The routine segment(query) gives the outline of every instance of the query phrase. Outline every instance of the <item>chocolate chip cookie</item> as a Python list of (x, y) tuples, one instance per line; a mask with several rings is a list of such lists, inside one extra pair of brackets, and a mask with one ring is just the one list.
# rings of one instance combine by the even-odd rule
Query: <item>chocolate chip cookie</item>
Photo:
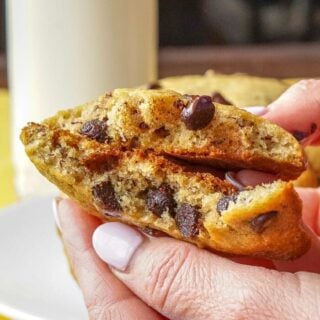
[(301, 223), (301, 203), (291, 183), (279, 180), (251, 188), (238, 188), (225, 179), (227, 171), (245, 167), (269, 171), (286, 178), (298, 175), (303, 169), (303, 161), (300, 146), (293, 136), (274, 125), (237, 108), (213, 103), (210, 96), (184, 96), (172, 91), (155, 89), (143, 90), (120, 89), (101, 97), (92, 103), (69, 110), (63, 111), (39, 124), (31, 123), (22, 130), (21, 139), (28, 155), (39, 171), (71, 198), (75, 199), (89, 212), (105, 220), (116, 220), (131, 224), (143, 229), (153, 229), (212, 250), (238, 255), (247, 255), (278, 259), (292, 259), (301, 255), (308, 249), (310, 243)]
[[(212, 101), (226, 105), (234, 105), (238, 107), (266, 106), (275, 100), (292, 85), (302, 79), (284, 79), (266, 78), (258, 77), (246, 74), (232, 74), (228, 75), (215, 72), (209, 69), (204, 75), (191, 75), (177, 76), (160, 79), (157, 83), (156, 89), (170, 89), (186, 95), (193, 95), (197, 94), (208, 95), (212, 97)], [(314, 187), (318, 186), (317, 176), (320, 177), (320, 147), (307, 147), (305, 150), (308, 160), (308, 169), (293, 183), (297, 186), (304, 187)], [(301, 132), (294, 132), (295, 136), (299, 139), (305, 137), (309, 133)]]
[(86, 137), (97, 142), (110, 144), (115, 148), (149, 150), (161, 155), (165, 154), (191, 162), (205, 164), (218, 168), (226, 168), (234, 170), (245, 168), (259, 170), (279, 175), (280, 179), (287, 180), (297, 178), (305, 168), (301, 147), (294, 137), (279, 127), (265, 120), (233, 106), (225, 106), (213, 102), (211, 96), (187, 95), (182, 95), (169, 90), (118, 89), (109, 94), (105, 95), (86, 105), (69, 110), (59, 112), (56, 117), (44, 121), (51, 129), (61, 128), (68, 129), (70, 133)]

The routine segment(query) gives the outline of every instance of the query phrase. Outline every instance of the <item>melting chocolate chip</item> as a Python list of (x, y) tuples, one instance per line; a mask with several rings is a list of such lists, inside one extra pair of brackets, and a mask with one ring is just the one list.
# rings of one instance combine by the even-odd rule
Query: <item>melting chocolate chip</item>
[(167, 185), (163, 184), (157, 189), (150, 189), (147, 194), (147, 200), (146, 198), (147, 207), (150, 211), (158, 216), (161, 216), (164, 212), (168, 211), (171, 216), (175, 216), (175, 211), (176, 203), (173, 197), (173, 190)]
[(310, 133), (313, 134), (317, 129), (317, 124), (313, 122), (314, 123), (311, 123), (310, 129)]
[(189, 130), (196, 130), (201, 129), (207, 126), (211, 121), (214, 115), (215, 110), (211, 97), (207, 96), (200, 96), (192, 101), (182, 110), (181, 114), (181, 118), (184, 123)]
[(212, 101), (218, 103), (226, 105), (234, 105), (231, 102), (226, 99), (225, 98), (223, 95), (218, 92), (214, 92), (212, 95)]
[(297, 139), (295, 140), (300, 141), (304, 139), (309, 136), (309, 133), (295, 130), (295, 131), (292, 132), (292, 135)]
[(175, 220), (178, 228), (184, 237), (190, 238), (194, 237), (199, 234), (199, 222), (201, 215), (197, 208), (191, 205), (187, 204), (182, 204), (178, 209), (176, 213)]
[(160, 89), (163, 87), (157, 82), (151, 82), (153, 83), (149, 83), (146, 87), (146, 89)]
[(119, 212), (121, 211), (121, 207), (116, 197), (116, 195), (114, 189), (110, 181), (106, 181), (94, 186), (92, 189), (92, 193), (94, 198), (102, 208), (105, 212), (106, 215), (113, 216), (119, 216)]
[(229, 206), (230, 202), (234, 202), (235, 203), (238, 197), (238, 194), (233, 194), (229, 196), (225, 196), (220, 199), (217, 204), (217, 208), (216, 208), (218, 213), (221, 214), (221, 212), (227, 210)]
[(145, 122), (141, 122), (139, 125), (140, 130), (141, 129), (145, 129), (143, 130), (148, 129), (149, 129), (149, 127)]
[(266, 228), (268, 223), (270, 220), (278, 215), (278, 212), (276, 211), (272, 211), (265, 213), (261, 214), (253, 219), (250, 223), (251, 227), (254, 231), (258, 233), (262, 233)]
[(107, 139), (107, 132), (106, 134), (107, 125), (105, 121), (102, 121), (98, 119), (93, 119), (95, 120), (91, 120), (84, 123), (80, 130), (80, 133), (86, 136), (91, 139), (93, 139), (97, 141), (102, 143), (106, 141)]
[(158, 136), (163, 138), (168, 136), (169, 134), (170, 136), (170, 133), (168, 129), (167, 129), (163, 126), (159, 128), (154, 131), (154, 133)]

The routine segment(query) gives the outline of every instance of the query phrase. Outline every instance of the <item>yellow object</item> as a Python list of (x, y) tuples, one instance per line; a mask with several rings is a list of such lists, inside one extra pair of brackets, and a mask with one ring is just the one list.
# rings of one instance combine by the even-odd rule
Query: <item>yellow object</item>
[(0, 178), (0, 207), (7, 205), (16, 201), (16, 194), (14, 189), (13, 180), (13, 168), (10, 155), (10, 127), (9, 104), (9, 98), (8, 91), (4, 89), (0, 89)]
[[(14, 189), (13, 182), (13, 167), (11, 162), (10, 153), (10, 127), (9, 104), (9, 98), (8, 91), (4, 89), (0, 89), (0, 178), (0, 208), (11, 203), (15, 202), (16, 196)], [(0, 320), (11, 320), (8, 318), (0, 315)]]

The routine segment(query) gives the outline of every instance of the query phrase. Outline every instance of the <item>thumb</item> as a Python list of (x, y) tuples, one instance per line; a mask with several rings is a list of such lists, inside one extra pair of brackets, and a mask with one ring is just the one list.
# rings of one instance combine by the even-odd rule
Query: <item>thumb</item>
[(288, 131), (294, 134), (298, 140), (302, 139), (304, 145), (319, 144), (320, 140), (320, 80), (308, 79), (310, 80), (303, 80), (296, 83), (285, 92), (276, 100), (268, 106), (268, 112), (263, 117), (279, 125)]
[(317, 274), (303, 272), (295, 274), (280, 272), (259, 267), (241, 265), (203, 250), (199, 249), (192, 245), (166, 237), (156, 238), (145, 238), (142, 244), (138, 247), (132, 243), (132, 232), (138, 232), (128, 226), (118, 223), (107, 223), (98, 227), (93, 237), (93, 244), (99, 256), (106, 262), (119, 269), (113, 269), (114, 274), (139, 297), (158, 312), (171, 319), (241, 319), (282, 318), (284, 313), (289, 318), (307, 318), (318, 314), (317, 298), (320, 279)]

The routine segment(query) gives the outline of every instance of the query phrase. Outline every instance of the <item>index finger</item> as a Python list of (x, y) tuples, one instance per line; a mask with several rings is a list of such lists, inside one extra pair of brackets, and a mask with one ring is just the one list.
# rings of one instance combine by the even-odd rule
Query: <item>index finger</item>
[(298, 140), (303, 140), (303, 145), (320, 144), (320, 80), (315, 80), (311, 79), (309, 80), (302, 80), (292, 86), (275, 101), (268, 106), (268, 112), (263, 117), (277, 124), (295, 135)]

